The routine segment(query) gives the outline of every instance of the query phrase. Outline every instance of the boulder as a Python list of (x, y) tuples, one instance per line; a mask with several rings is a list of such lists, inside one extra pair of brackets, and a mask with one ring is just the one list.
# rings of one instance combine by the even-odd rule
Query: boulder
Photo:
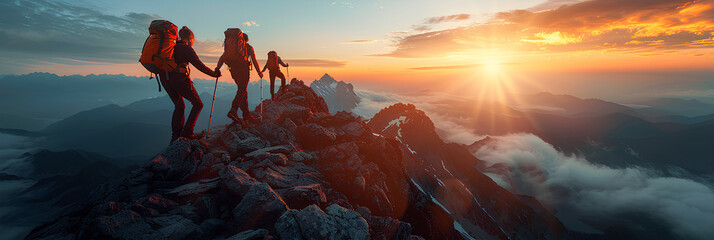
[(317, 124), (310, 123), (299, 126), (296, 132), (296, 136), (301, 146), (306, 149), (311, 150), (318, 150), (330, 145), (333, 144), (336, 139), (335, 134), (331, 132), (327, 129)]
[(238, 197), (243, 197), (246, 193), (252, 186), (257, 184), (257, 181), (242, 170), (234, 166), (230, 165), (224, 168), (220, 173), (220, 184), (222, 188), (232, 195)]
[(274, 225), (277, 220), (288, 208), (279, 195), (275, 192), (265, 183), (259, 183), (252, 186), (237, 206), (232, 210), (234, 221), (243, 229), (252, 229), (258, 227), (269, 228)]
[(130, 210), (127, 210), (111, 216), (102, 216), (94, 219), (93, 227), (94, 227), (93, 231), (99, 236), (104, 236), (98, 238), (123, 239), (155, 239), (151, 236), (156, 233), (146, 221), (140, 215), (135, 212)]
[(150, 218), (145, 221), (156, 229), (157, 229), (156, 233), (152, 236), (154, 240), (155, 239), (161, 239), (184, 240), (195, 239), (203, 234), (203, 232), (199, 226), (195, 224), (190, 220), (179, 215), (171, 215), (154, 218)]
[(317, 205), (311, 205), (301, 210), (290, 210), (283, 214), (275, 225), (275, 228), (279, 235), (280, 239), (290, 240), (297, 239), (369, 239), (369, 228), (367, 222), (356, 212), (342, 207), (338, 205), (332, 205), (326, 208), (326, 212), (323, 212)]
[(145, 208), (157, 210), (160, 213), (164, 213), (169, 211), (177, 207), (178, 205), (177, 203), (171, 200), (167, 199), (162, 196), (158, 194), (151, 194), (151, 195), (137, 199), (134, 204), (136, 206), (141, 206)]
[(228, 240), (260, 240), (267, 239), (269, 234), (269, 231), (265, 229), (259, 229), (255, 230), (247, 230), (239, 233), (227, 239)]
[(288, 145), (280, 145), (278, 146), (268, 147), (255, 150), (246, 154), (245, 153), (245, 157), (250, 158), (256, 157), (262, 154), (267, 153), (277, 153), (288, 154), (296, 150), (292, 146)]
[(268, 142), (260, 138), (256, 137), (251, 137), (244, 139), (236, 139), (235, 141), (231, 142), (229, 146), (230, 150), (230, 155), (233, 157), (238, 157), (246, 153), (253, 152), (253, 151), (265, 148), (269, 146)]
[(286, 189), (279, 191), (282, 198), (291, 209), (302, 209), (310, 205), (316, 204), (317, 205), (325, 204), (327, 200), (325, 195), (320, 184), (311, 184), (313, 185), (298, 186)]
[(214, 190), (217, 186), (219, 181), (219, 177), (208, 179), (198, 180), (200, 181), (190, 183), (177, 187), (170, 191), (166, 193), (167, 196), (176, 197), (180, 197), (205, 193)]

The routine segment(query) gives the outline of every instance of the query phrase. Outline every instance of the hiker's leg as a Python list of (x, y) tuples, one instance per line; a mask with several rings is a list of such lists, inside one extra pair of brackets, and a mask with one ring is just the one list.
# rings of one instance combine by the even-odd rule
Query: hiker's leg
[(239, 95), (238, 100), (238, 105), (242, 112), (243, 119), (244, 118), (250, 117), (250, 113), (248, 105), (248, 98), (247, 87), (250, 80), (250, 74), (249, 69), (246, 68), (244, 71), (241, 70), (239, 78), (237, 82), (238, 86)]
[(183, 99), (176, 90), (175, 86), (169, 80), (165, 74), (160, 74), (160, 81), (165, 91), (174, 105), (174, 111), (173, 111), (171, 124), (172, 130), (172, 136), (171, 140), (174, 140), (179, 137), (181, 132), (183, 128), (184, 114), (185, 105), (184, 104)]
[(284, 74), (280, 71), (278, 71), (277, 76), (277, 77), (281, 79), (281, 85), (278, 92), (280, 92), (284, 91), (284, 90), (286, 83), (286, 79)]
[(203, 107), (203, 104), (198, 93), (196, 91), (190, 78), (186, 77), (180, 80), (181, 86), (178, 90), (179, 94), (191, 102), (192, 106), (190, 113), (183, 128), (183, 135), (193, 134), (194, 128), (198, 117)]
[(270, 89), (271, 99), (274, 99), (274, 93), (275, 81), (276, 75), (272, 72), (274, 71), (270, 71), (269, 75), (270, 83)]
[(240, 74), (237, 74), (239, 70), (235, 69), (231, 69), (230, 73), (233, 79), (236, 84), (237, 88), (236, 94), (233, 100), (231, 106), (231, 110), (230, 108), (229, 113), (236, 113), (239, 107), (239, 103), (240, 97), (242, 94), (240, 85)]

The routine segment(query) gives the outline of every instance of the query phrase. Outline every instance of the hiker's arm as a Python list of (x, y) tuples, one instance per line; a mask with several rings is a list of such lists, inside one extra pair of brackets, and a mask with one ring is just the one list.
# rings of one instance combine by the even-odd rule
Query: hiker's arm
[(195, 68), (204, 73), (210, 76), (214, 77), (218, 77), (218, 74), (214, 71), (209, 68), (203, 63), (201, 61), (193, 49), (192, 48), (189, 57), (189, 61)]
[(281, 58), (278, 58), (278, 60), (279, 64), (283, 66), (284, 67), (288, 67), (288, 65), (283, 62)]
[(220, 69), (224, 63), (224, 58), (225, 54), (226, 53), (222, 54), (218, 61), (216, 69)]
[(260, 68), (255, 56), (254, 50), (251, 47), (250, 56), (254, 65), (256, 71), (261, 78), (262, 78), (263, 75), (261, 71), (259, 71)]

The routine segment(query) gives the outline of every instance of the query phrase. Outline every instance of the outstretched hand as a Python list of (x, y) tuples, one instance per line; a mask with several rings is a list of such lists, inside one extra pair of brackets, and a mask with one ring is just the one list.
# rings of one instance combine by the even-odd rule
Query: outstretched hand
[(213, 77), (217, 77), (217, 78), (221, 76), (222, 76), (222, 75), (219, 69), (216, 69), (215, 72), (215, 76)]
[(289, 63), (286, 63), (286, 67), (289, 67)]
[(259, 72), (259, 75), (262, 80), (263, 77), (263, 72)]

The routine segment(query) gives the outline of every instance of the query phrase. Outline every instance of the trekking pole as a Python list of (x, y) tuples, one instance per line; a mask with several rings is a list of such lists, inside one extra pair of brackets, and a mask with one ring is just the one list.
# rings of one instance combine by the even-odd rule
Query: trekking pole
[(206, 135), (206, 139), (208, 140), (209, 135), (210, 131), (212, 116), (214, 107), (216, 91), (217, 89), (218, 77), (216, 77), (216, 79), (213, 96), (211, 110), (210, 110), (208, 127)]
[(286, 68), (287, 70), (288, 79), (287, 77), (288, 81), (290, 81), (291, 80), (290, 76), (289, 67), (288, 65)]
[(261, 76), (260, 83), (260, 99), (261, 97), (260, 106), (260, 120), (262, 123), (263, 111), (263, 79)]

